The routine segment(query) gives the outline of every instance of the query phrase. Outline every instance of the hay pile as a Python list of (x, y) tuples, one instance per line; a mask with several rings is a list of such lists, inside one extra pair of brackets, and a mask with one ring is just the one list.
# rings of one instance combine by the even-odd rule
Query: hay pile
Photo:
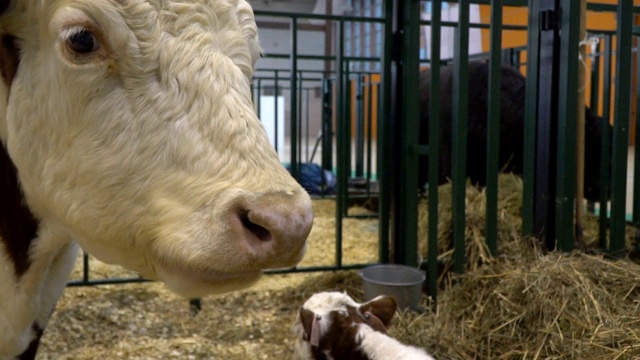
[[(521, 239), (519, 213), (521, 205), (517, 190), (508, 191), (504, 181), (520, 186), (517, 178), (501, 177), (499, 240), (500, 255), (493, 259), (488, 257), (481, 240), (484, 229), (484, 193), (469, 187), (467, 206), (468, 272), (461, 276), (449, 275), (443, 278), (444, 288), (439, 294), (438, 308), (434, 311), (426, 295), (420, 302), (426, 313), (399, 313), (390, 334), (406, 343), (423, 347), (440, 359), (640, 359), (640, 266), (628, 260), (609, 260), (598, 254), (544, 254), (531, 239)], [(186, 301), (170, 293), (157, 283), (67, 289), (45, 333), (39, 359), (147, 359), (168, 358), (193, 359), (292, 359), (292, 340), (290, 329), (300, 306), (315, 291), (344, 290), (357, 299), (362, 299), (361, 282), (355, 271), (325, 273), (274, 275), (266, 277), (253, 288), (231, 294), (203, 299), (203, 311), (197, 316), (191, 315)], [(323, 200), (316, 209), (316, 222), (305, 264), (333, 263), (335, 213), (330, 200)], [(377, 253), (377, 225), (375, 220), (346, 219), (345, 231), (354, 232), (345, 236), (345, 259), (355, 262), (375, 260)], [(448, 196), (441, 193), (440, 258), (445, 265), (450, 259), (450, 216), (446, 208)]]
[[(520, 256), (524, 253), (529, 253), (531, 248), (524, 243), (521, 235), (522, 221), (521, 217), (523, 184), (521, 178), (512, 174), (501, 174), (499, 178), (498, 207), (498, 250), (501, 254), (510, 253), (516, 253)], [(467, 262), (465, 266), (466, 271), (473, 271), (483, 264), (494, 260), (490, 255), (485, 243), (484, 234), (486, 222), (486, 198), (484, 190), (468, 185), (466, 189), (466, 256)], [(453, 267), (453, 250), (451, 245), (453, 241), (452, 208), (452, 184), (444, 184), (438, 188), (438, 208), (439, 212), (438, 223), (438, 258), (444, 267), (445, 274)], [(421, 198), (419, 205), (419, 252), (423, 258), (427, 258), (427, 238), (429, 222), (428, 215), (428, 198)]]
[[(523, 181), (519, 176), (511, 174), (500, 174), (499, 178), (498, 207), (498, 258), (513, 258), (520, 259), (524, 262), (531, 262), (541, 255), (539, 244), (531, 239), (523, 239), (521, 234), (522, 230), (522, 203)], [(483, 189), (468, 185), (466, 189), (466, 227), (465, 231), (466, 245), (466, 258), (465, 271), (472, 272), (476, 270), (484, 264), (496, 262), (496, 258), (491, 257), (485, 242), (484, 234), (486, 223), (486, 195)], [(439, 211), (438, 224), (438, 259), (442, 266), (443, 275), (440, 279), (441, 284), (445, 282), (453, 266), (453, 237), (452, 206), (451, 202), (452, 194), (452, 184), (446, 184), (439, 187), (438, 194), (438, 207)], [(599, 219), (591, 213), (586, 213), (584, 217), (584, 229), (585, 249), (591, 252), (598, 251)], [(422, 258), (426, 258), (428, 254), (427, 247), (427, 237), (429, 221), (428, 216), (428, 197), (420, 199), (419, 208), (419, 253)], [(638, 233), (636, 229), (631, 226), (627, 226), (626, 235), (627, 248), (632, 248)]]

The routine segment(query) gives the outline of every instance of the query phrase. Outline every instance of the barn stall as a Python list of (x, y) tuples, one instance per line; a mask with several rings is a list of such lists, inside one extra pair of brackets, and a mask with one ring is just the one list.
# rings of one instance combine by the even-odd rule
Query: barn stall
[[(44, 336), (40, 358), (157, 358), (162, 356), (199, 359), (290, 358), (292, 339), (289, 329), (299, 307), (312, 292), (343, 289), (359, 299), (363, 298), (357, 269), (370, 263), (393, 262), (424, 268), (429, 278), (428, 293), (421, 301), (424, 313), (400, 313), (390, 334), (409, 344), (425, 347), (438, 358), (550, 358), (631, 359), (640, 356), (640, 325), (637, 321), (639, 266), (633, 262), (638, 211), (633, 211), (625, 180), (633, 187), (635, 149), (625, 144), (635, 136), (629, 103), (610, 95), (634, 91), (629, 76), (616, 76), (615, 84), (611, 74), (635, 73), (631, 51), (633, 2), (588, 3), (587, 24), (591, 21), (590, 35), (598, 39), (578, 46), (580, 38), (574, 1), (537, 2), (515, 1), (467, 3), (414, 2), (403, 5), (380, 1), (318, 2), (315, 15), (281, 13), (277, 0), (264, 8), (255, 2), (265, 55), (256, 75), (254, 103), (279, 153), (302, 183), (306, 163), (317, 163), (331, 175), (313, 177), (320, 190), (314, 203), (315, 220), (306, 258), (294, 272), (268, 275), (252, 289), (219, 297), (201, 299), (202, 310), (194, 316), (186, 301), (168, 293), (160, 284), (146, 283), (68, 288)], [(524, 182), (517, 177), (504, 177), (480, 190), (465, 183), (463, 165), (452, 173), (452, 184), (428, 187), (428, 195), (418, 196), (417, 168), (428, 151), (437, 166), (437, 146), (431, 136), (429, 150), (417, 140), (417, 99), (410, 96), (419, 84), (402, 81), (400, 75), (413, 80), (423, 67), (434, 68), (431, 55), (455, 65), (459, 81), (465, 81), (464, 63), (470, 59), (493, 59), (517, 67), (530, 78), (546, 72), (559, 80), (549, 90), (527, 87), (527, 124), (543, 124), (545, 115), (557, 121), (558, 145), (548, 154), (535, 135), (543, 125), (525, 131), (525, 144), (536, 151), (524, 156), (554, 158), (547, 169), (525, 169)], [(581, 213), (583, 206), (576, 206), (575, 173), (568, 169), (575, 156), (573, 130), (578, 118), (568, 109), (577, 99), (569, 93), (583, 89), (588, 104), (613, 126), (614, 145), (601, 151), (614, 162), (609, 200), (584, 203), (587, 210), (579, 219), (567, 214)], [(546, 37), (525, 30), (544, 21), (530, 13), (552, 13), (562, 7), (573, 15), (559, 20), (566, 35)], [(533, 56), (548, 42), (569, 52), (559, 54), (567, 63), (543, 64)], [(116, 278), (132, 275), (92, 261), (91, 277)], [(394, 45), (387, 40), (396, 30), (406, 33), (401, 60), (389, 58)], [(576, 82), (580, 65), (590, 70), (590, 81), (582, 89)], [(447, 39), (446, 30), (451, 30), (449, 50), (437, 49), (438, 38)], [(546, 193), (559, 206), (538, 202)], [(454, 131), (466, 132), (464, 121), (456, 120)], [(80, 265), (73, 278), (82, 279), (84, 271)], [(555, 104), (544, 96), (568, 99)], [(609, 204), (611, 211), (600, 211), (600, 204)], [(453, 100), (465, 105), (464, 94)], [(576, 54), (586, 48), (582, 63)], [(446, 17), (460, 15), (459, 23)], [(394, 98), (393, 93), (406, 94), (402, 99)], [(574, 234), (576, 223), (584, 230)], [(547, 183), (537, 180), (547, 173)], [(335, 192), (330, 191), (335, 174)], [(621, 50), (611, 57), (612, 48)], [(456, 118), (466, 118), (463, 110)]]

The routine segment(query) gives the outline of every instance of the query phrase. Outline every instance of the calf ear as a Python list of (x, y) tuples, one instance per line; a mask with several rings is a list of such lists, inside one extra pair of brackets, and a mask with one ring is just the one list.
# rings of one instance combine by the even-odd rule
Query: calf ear
[(312, 330), (313, 324), (315, 317), (315, 313), (311, 311), (304, 308), (301, 308), (300, 313), (300, 318), (305, 334), (305, 340), (309, 340)]
[(380, 296), (367, 303), (361, 305), (360, 309), (363, 313), (365, 312), (369, 312), (374, 315), (381, 320), (385, 327), (388, 327), (397, 309), (397, 304), (396, 300), (392, 297), (388, 296)]

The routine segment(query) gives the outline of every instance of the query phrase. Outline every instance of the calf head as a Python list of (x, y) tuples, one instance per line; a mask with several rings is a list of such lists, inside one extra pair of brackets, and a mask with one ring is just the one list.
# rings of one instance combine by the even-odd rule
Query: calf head
[[(251, 7), (243, 0), (0, 0), (0, 58), (2, 81), (0, 87), (0, 158), (4, 158), (20, 197), (15, 203), (29, 205), (24, 217), (31, 217), (42, 228), (43, 224), (66, 232), (88, 251), (105, 262), (120, 264), (145, 276), (165, 281), (172, 289), (189, 297), (228, 290), (254, 282), (264, 268), (293, 266), (301, 259), (312, 222), (310, 198), (282, 166), (254, 112), (251, 99), (250, 80), (259, 50), (257, 32)], [(4, 202), (1, 214), (12, 212)], [(9, 243), (8, 235), (2, 234), (2, 242)]]
[(356, 302), (345, 293), (335, 292), (324, 292), (315, 294), (305, 302), (300, 311), (297, 324), (299, 335), (306, 344), (306, 351), (311, 353), (316, 358), (322, 353), (329, 353), (335, 359), (357, 357), (359, 341), (357, 334), (360, 325), (368, 326), (376, 331), (385, 333), (397, 309), (397, 304), (394, 298), (387, 296), (380, 296), (366, 303), (361, 304)]

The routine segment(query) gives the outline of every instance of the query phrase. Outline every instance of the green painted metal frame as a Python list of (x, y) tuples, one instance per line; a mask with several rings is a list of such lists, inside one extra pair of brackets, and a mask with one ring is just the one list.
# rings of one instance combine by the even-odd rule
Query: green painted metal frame
[(487, 142), (486, 199), (486, 216), (485, 239), (488, 250), (492, 254), (497, 254), (497, 240), (498, 224), (497, 219), (498, 179), (499, 165), (498, 161), (500, 137), (501, 103), (501, 92), (502, 22), (503, 13), (502, 4), (502, 0), (491, 0), (491, 7), (490, 51), (489, 74), (489, 80), (488, 89), (490, 94), (489, 99), (487, 119)]
[[(428, 162), (429, 172), (428, 184), (439, 184), (440, 134), (440, 68), (440, 61), (431, 61), (431, 69), (429, 109), (429, 116), (430, 120), (429, 124), (420, 124), (429, 127), (429, 145), (428, 150), (429, 160)], [(430, 225), (428, 229), (428, 260), (427, 268), (428, 290), (430, 295), (435, 302), (437, 302), (438, 282), (438, 205), (439, 200), (438, 191), (438, 186), (430, 186), (428, 188), (428, 216)], [(441, 47), (440, 41), (441, 35), (442, 4), (442, 0), (433, 0), (432, 5), (431, 28), (431, 50), (430, 59), (440, 59)]]
[[(640, 230), (640, 185), (636, 180), (633, 185), (633, 215), (632, 219), (633, 225)], [(636, 92), (635, 97), (636, 109), (640, 109), (640, 92), (637, 91), (640, 89), (640, 54), (640, 37), (636, 36), (636, 85), (635, 83)], [(633, 179), (640, 179), (640, 131), (636, 130), (634, 142), (636, 145), (634, 151), (634, 166)], [(640, 130), (640, 111), (636, 110), (635, 123), (635, 128)], [(640, 234), (635, 237), (634, 250), (640, 250)]]
[(420, 0), (406, 0), (402, 12), (403, 29), (402, 44), (401, 67), (402, 95), (400, 101), (402, 109), (400, 132), (400, 167), (401, 177), (397, 200), (401, 202), (395, 206), (397, 219), (395, 255), (396, 262), (414, 267), (418, 267), (418, 258), (417, 251), (418, 247), (417, 238), (418, 204), (417, 197), (418, 181), (418, 143), (419, 113), (419, 44)]
[[(538, 81), (527, 81), (526, 85), (524, 141), (523, 157), (530, 160), (523, 162), (523, 196), (522, 219), (522, 231), (524, 236), (532, 236), (534, 231), (534, 203), (535, 181), (535, 156), (536, 150), (537, 117), (538, 107), (537, 103), (538, 95)], [(539, 70), (540, 38), (540, 5), (540, 1), (530, 1), (528, 8), (528, 21), (530, 30), (528, 34), (527, 57), (527, 79), (538, 79)]]
[[(608, 237), (607, 239), (609, 221), (608, 220), (608, 206), (610, 186), (610, 177), (609, 170), (611, 159), (611, 132), (609, 127), (603, 127), (603, 142), (601, 150), (601, 161), (600, 176), (601, 180), (600, 195), (599, 234), (599, 245), (601, 249), (608, 249)], [(604, 35), (604, 77), (603, 82), (606, 86), (603, 87), (603, 118), (608, 124), (610, 121), (611, 91), (612, 64), (611, 62), (612, 56), (612, 35)]]
[(625, 249), (626, 189), (628, 145), (629, 137), (629, 116), (631, 92), (630, 88), (631, 76), (633, 9), (633, 0), (619, 0), (617, 10), (617, 30), (616, 34), (617, 48), (616, 62), (614, 124), (613, 143), (613, 157), (611, 187), (611, 222), (609, 251), (614, 254), (620, 253)]
[[(348, 117), (347, 97), (344, 95), (348, 93), (346, 88), (348, 83), (345, 78), (345, 65), (343, 60), (345, 48), (344, 47), (344, 41), (339, 41), (337, 45), (336, 68), (336, 106), (336, 126), (337, 130), (336, 137), (337, 164), (336, 175), (338, 182), (336, 204), (336, 223), (335, 264), (338, 268), (342, 266), (342, 252), (343, 218), (346, 211), (346, 202), (348, 195), (348, 190), (346, 184), (348, 183), (349, 171), (348, 161), (349, 141), (347, 135), (350, 131), (350, 125)], [(338, 21), (338, 39), (343, 39), (344, 35), (345, 25), (344, 21)]]
[(580, 7), (578, 2), (574, 0), (561, 0), (561, 26), (562, 32), (560, 48), (560, 64), (559, 97), (565, 100), (558, 103), (558, 129), (556, 187), (556, 227), (555, 238), (559, 249), (563, 251), (571, 251), (574, 247), (574, 220), (576, 169), (575, 164), (576, 134), (577, 119), (576, 115), (578, 86), (579, 46)]
[(466, 220), (465, 216), (466, 186), (467, 144), (468, 120), (468, 88), (469, 68), (468, 64), (469, 52), (469, 3), (462, 0), (459, 4), (459, 23), (454, 32), (454, 64), (452, 110), (452, 131), (453, 135), (452, 144), (452, 208), (454, 261), (453, 270), (459, 273), (464, 272), (465, 258), (465, 248), (466, 238), (465, 234)]
[[(377, 148), (377, 169), (390, 169), (392, 161), (391, 155), (389, 151), (391, 144), (391, 128), (390, 119), (394, 118), (391, 112), (392, 94), (392, 64), (393, 36), (393, 15), (394, 5), (393, 0), (384, 0), (384, 21), (383, 52), (381, 82), (381, 89), (378, 113), (379, 114)], [(378, 171), (378, 177), (380, 189), (379, 194), (379, 220), (378, 224), (379, 240), (379, 258), (382, 263), (388, 263), (390, 260), (390, 251), (391, 187), (392, 181), (390, 171)]]

